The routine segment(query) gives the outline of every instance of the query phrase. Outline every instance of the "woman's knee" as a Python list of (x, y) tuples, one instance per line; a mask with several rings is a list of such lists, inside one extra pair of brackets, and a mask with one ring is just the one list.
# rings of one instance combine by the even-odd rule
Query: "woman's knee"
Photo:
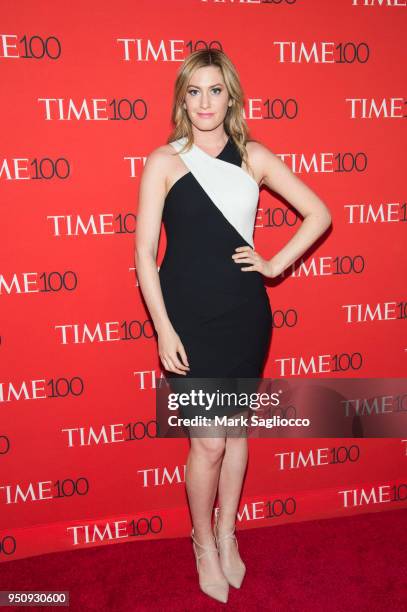
[(217, 463), (222, 457), (225, 451), (225, 438), (196, 438), (191, 440), (191, 449), (193, 453), (200, 456), (204, 458), (212, 463)]

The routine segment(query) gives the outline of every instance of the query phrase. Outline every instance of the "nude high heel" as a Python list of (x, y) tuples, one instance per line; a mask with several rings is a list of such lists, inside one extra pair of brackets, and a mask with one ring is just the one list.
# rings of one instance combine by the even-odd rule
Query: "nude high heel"
[[(226, 603), (228, 599), (228, 593), (229, 589), (228, 582), (222, 583), (223, 582), (206, 583), (202, 583), (199, 577), (199, 584), (202, 591), (207, 595), (223, 603)], [(217, 547), (213, 547), (205, 546), (201, 544), (195, 539), (194, 534), (194, 529), (192, 529), (191, 536), (193, 543), (193, 548), (196, 560), (196, 565), (198, 574), (199, 574), (198, 565), (201, 558), (209, 552), (212, 551), (217, 552)], [(205, 551), (198, 555), (196, 547), (198, 546)]]
[[(222, 570), (226, 578), (230, 585), (236, 588), (240, 588), (244, 578), (246, 571), (246, 567), (242, 560), (242, 566), (240, 569), (232, 571), (228, 570), (222, 563), (222, 556), (220, 555), (220, 559)], [(237, 539), (235, 535), (235, 527), (232, 532), (225, 534), (221, 536), (218, 535), (218, 514), (216, 514), (215, 519), (214, 532), (216, 545), (219, 552), (220, 553), (220, 543), (223, 542), (227, 539), (234, 539), (238, 550), (238, 543)]]

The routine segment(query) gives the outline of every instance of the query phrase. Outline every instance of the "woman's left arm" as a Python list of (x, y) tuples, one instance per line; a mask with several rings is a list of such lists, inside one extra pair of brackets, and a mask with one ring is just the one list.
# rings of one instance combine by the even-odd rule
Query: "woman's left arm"
[(297, 260), (326, 230), (331, 224), (331, 215), (327, 206), (303, 181), (299, 179), (283, 161), (266, 147), (257, 142), (252, 144), (252, 148), (250, 152), (251, 162), (260, 173), (262, 177), (260, 185), (265, 184), (272, 190), (279, 194), (293, 206), (304, 218), (301, 225), (284, 247), (269, 260), (259, 257), (250, 257), (250, 247), (237, 247), (238, 254), (233, 256), (236, 263), (253, 263), (252, 267), (242, 268), (242, 271), (250, 271), (256, 269), (266, 276), (274, 278), (280, 274)]

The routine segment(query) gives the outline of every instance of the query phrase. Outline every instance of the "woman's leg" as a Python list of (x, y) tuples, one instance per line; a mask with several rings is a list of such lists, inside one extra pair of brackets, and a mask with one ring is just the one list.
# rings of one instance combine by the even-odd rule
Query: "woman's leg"
[[(194, 530), (194, 536), (199, 543), (210, 548), (215, 548), (215, 541), (214, 541), (211, 521), (214, 502), (218, 485), (221, 464), (225, 449), (225, 437), (206, 438), (202, 437), (190, 437), (191, 446), (187, 461), (185, 482)], [(220, 582), (225, 581), (220, 565), (216, 548), (214, 552), (209, 552), (199, 560), (199, 573), (203, 582)]]
[(218, 498), (219, 502), (219, 513), (217, 519), (217, 534), (220, 539), (219, 552), (222, 566), (232, 572), (238, 572), (245, 568), (240, 556), (236, 544), (233, 538), (222, 538), (223, 535), (229, 534), (234, 531), (237, 511), (247, 464), (248, 454), (248, 447), (247, 438), (243, 433), (242, 437), (226, 437), (225, 452), (220, 472)]
[(218, 527), (220, 533), (224, 533), (232, 531), (235, 525), (237, 511), (247, 464), (248, 454), (248, 445), (246, 437), (226, 437), (225, 451), (220, 471), (218, 496), (219, 504)]
[[(219, 503), (218, 526), (219, 533), (229, 533), (234, 529), (239, 501), (248, 459), (247, 422), (250, 417), (249, 410), (245, 409), (232, 415), (236, 425), (226, 427), (226, 436), (225, 453), (221, 468), (218, 497)], [(258, 378), (259, 371), (257, 363), (248, 359), (240, 364), (230, 375), (229, 384), (233, 386), (233, 391), (237, 393), (238, 397), (249, 397), (258, 390)]]

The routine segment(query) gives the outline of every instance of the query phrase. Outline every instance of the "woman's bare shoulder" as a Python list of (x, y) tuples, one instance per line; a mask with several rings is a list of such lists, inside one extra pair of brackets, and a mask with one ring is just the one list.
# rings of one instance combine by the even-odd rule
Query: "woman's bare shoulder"
[(173, 147), (169, 144), (165, 144), (157, 147), (149, 152), (145, 161), (143, 173), (144, 177), (148, 177), (151, 176), (154, 181), (157, 175), (166, 182), (168, 173), (171, 172), (175, 152)]
[(268, 146), (264, 144), (257, 140), (251, 139), (246, 142), (246, 148), (249, 155), (258, 156), (264, 156), (264, 155), (272, 153), (272, 152)]
[(249, 162), (255, 171), (260, 187), (265, 181), (265, 176), (268, 169), (273, 171), (279, 167), (282, 163), (278, 156), (266, 145), (257, 140), (249, 140), (246, 144), (246, 148), (249, 160)]
[(157, 147), (150, 152), (147, 156), (146, 160), (151, 160), (155, 162), (164, 161), (168, 161), (172, 158), (175, 151), (171, 144), (164, 144)]

